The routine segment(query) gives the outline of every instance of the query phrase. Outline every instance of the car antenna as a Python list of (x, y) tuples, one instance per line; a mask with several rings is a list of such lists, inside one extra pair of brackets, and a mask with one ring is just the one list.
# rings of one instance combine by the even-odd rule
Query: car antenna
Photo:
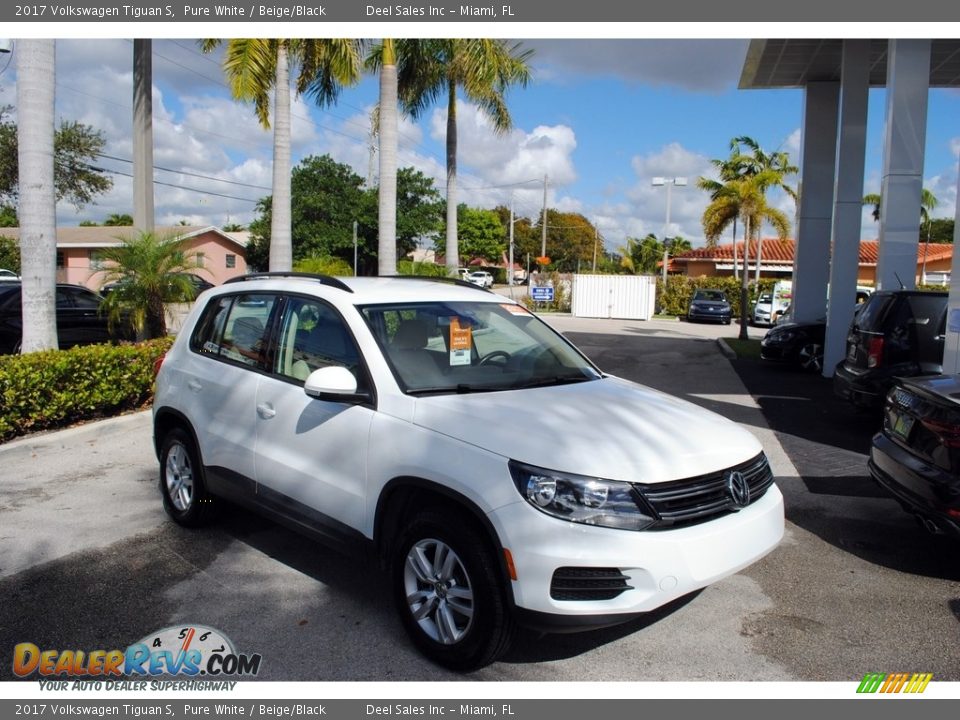
[(894, 275), (898, 282), (901, 290), (905, 290), (906, 288), (903, 282), (899, 276), (895, 271)]

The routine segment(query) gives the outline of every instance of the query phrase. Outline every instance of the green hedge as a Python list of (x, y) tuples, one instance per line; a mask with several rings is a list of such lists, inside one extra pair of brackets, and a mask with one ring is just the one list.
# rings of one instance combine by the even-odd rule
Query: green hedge
[(169, 349), (173, 339), (165, 338), (134, 344), (82, 346), (62, 351), (48, 351), (0, 357), (0, 442), (29, 432), (65, 426), (77, 421), (101, 417), (141, 407), (153, 400), (154, 362)]
[[(657, 280), (657, 304), (662, 314), (682, 316), (686, 315), (690, 301), (696, 289), (719, 289), (724, 291), (731, 305), (734, 318), (738, 318), (740, 313), (740, 294), (741, 282), (733, 277), (691, 277), (675, 275), (668, 276), (666, 289), (664, 293), (662, 279)], [(777, 280), (761, 278), (759, 284), (760, 292), (771, 292)], [(748, 298), (751, 306), (758, 296), (757, 285), (751, 281), (748, 287)]]

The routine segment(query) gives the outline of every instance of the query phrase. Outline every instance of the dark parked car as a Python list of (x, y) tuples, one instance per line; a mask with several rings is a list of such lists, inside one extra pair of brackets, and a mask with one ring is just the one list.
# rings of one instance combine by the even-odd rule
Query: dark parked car
[(822, 320), (817, 322), (803, 323), (789, 322), (775, 326), (767, 332), (761, 342), (761, 358), (768, 361), (779, 362), (795, 365), (806, 371), (820, 373), (823, 367), (823, 358), (826, 323)]
[[(194, 298), (207, 289), (214, 287), (214, 284), (198, 275), (190, 273), (183, 273), (191, 283), (194, 290)], [(124, 281), (122, 280), (117, 282), (107, 284), (100, 289), (100, 293), (105, 297), (122, 285)]]
[(687, 316), (687, 321), (707, 321), (720, 322), (730, 325), (732, 317), (732, 310), (724, 292), (717, 289), (696, 289), (688, 309)]
[(947, 310), (947, 292), (900, 291), (876, 291), (864, 304), (851, 326), (847, 339), (845, 359), (837, 365), (834, 377), (834, 389), (836, 394), (858, 406), (868, 408), (880, 408), (896, 377), (910, 377), (941, 374)]
[[(63, 349), (77, 345), (101, 343), (119, 339), (132, 339), (131, 332), (121, 327), (109, 328), (106, 316), (99, 312), (102, 297), (82, 286), (62, 284), (56, 286), (56, 315), (59, 346)], [(19, 352), (22, 334), (21, 283), (8, 282), (0, 286), (0, 354)]]
[(936, 534), (947, 532), (960, 538), (960, 375), (904, 379), (888, 393), (884, 410), (883, 430), (873, 438), (869, 463), (870, 472), (876, 481), (896, 498), (927, 530)]

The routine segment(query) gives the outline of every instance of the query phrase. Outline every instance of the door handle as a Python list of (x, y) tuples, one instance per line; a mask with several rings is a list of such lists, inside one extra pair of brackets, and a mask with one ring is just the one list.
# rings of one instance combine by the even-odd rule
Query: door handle
[(202, 388), (202, 384), (198, 381), (194, 379), (192, 379), (187, 382), (187, 386), (191, 391), (195, 392), (199, 392)]
[(257, 404), (257, 414), (263, 419), (271, 419), (276, 415), (276, 411), (271, 404), (267, 403)]

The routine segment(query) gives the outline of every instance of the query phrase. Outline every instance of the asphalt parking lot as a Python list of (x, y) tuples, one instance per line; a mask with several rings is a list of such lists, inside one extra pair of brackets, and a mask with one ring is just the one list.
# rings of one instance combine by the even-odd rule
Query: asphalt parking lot
[[(735, 328), (652, 321), (648, 323), (558, 318), (553, 322), (603, 369), (683, 397), (735, 419), (757, 434), (767, 450), (786, 500), (787, 533), (777, 550), (744, 571), (631, 624), (586, 634), (546, 637), (527, 632), (505, 659), (470, 676), (473, 680), (858, 680), (867, 672), (931, 672), (937, 680), (960, 680), (960, 571), (954, 543), (928, 535), (868, 480), (865, 461), (875, 419), (854, 413), (833, 399), (827, 380), (753, 362), (727, 360), (714, 338), (736, 334)], [(262, 680), (462, 680), (423, 659), (409, 644), (386, 594), (382, 574), (240, 509), (213, 528), (189, 532), (168, 521), (160, 506), (148, 413), (0, 445), (0, 598), (0, 656), (10, 658), (14, 644), (27, 641), (49, 648), (121, 648), (165, 626), (196, 622), (221, 629), (241, 651), (263, 654)], [(10, 661), (0, 661), (0, 680), (12, 679)]]

